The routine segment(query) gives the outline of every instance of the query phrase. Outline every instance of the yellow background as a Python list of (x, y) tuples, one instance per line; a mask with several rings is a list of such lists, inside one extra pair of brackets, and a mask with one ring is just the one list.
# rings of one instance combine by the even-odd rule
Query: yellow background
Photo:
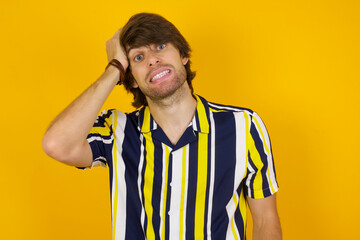
[[(81, 171), (54, 161), (44, 154), (41, 147), (41, 138), (51, 120), (102, 73), (106, 64), (105, 41), (135, 13), (144, 11), (159, 13), (174, 23), (186, 37), (193, 49), (193, 68), (197, 73), (194, 84), (197, 93), (211, 101), (247, 107), (256, 110), (264, 120), (270, 133), (280, 189), (278, 196), (278, 207), (285, 239), (360, 239), (359, 224), (360, 210), (359, 197), (360, 177), (359, 170), (360, 74), (360, 8), (358, 0), (333, 1), (325, 0), (313, 1), (305, 0), (245, 1), (241, 0), (223, 1), (104, 1), (36, 1), (1, 1), (0, 8), (1, 139), (0, 196), (0, 239), (111, 239), (110, 199), (107, 169), (99, 168), (89, 171)], [(130, 104), (131, 97), (120, 87), (114, 90), (104, 107), (132, 111)]]

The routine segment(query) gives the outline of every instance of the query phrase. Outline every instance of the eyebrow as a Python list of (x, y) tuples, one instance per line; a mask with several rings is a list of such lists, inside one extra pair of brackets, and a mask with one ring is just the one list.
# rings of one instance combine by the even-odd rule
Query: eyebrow
[(131, 48), (127, 49), (127, 56), (129, 59), (130, 51), (134, 49), (134, 47), (129, 47)]
[(129, 57), (130, 53), (131, 50), (138, 49), (144, 46), (139, 46), (141, 47), (129, 47), (127, 51), (127, 57)]
[(136, 47), (129, 47), (127, 50), (128, 55), (129, 54), (131, 50), (132, 50)]

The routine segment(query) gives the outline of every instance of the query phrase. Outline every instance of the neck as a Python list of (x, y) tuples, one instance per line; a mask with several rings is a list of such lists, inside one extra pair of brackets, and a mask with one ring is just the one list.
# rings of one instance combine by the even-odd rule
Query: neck
[(175, 145), (182, 135), (192, 120), (196, 109), (196, 99), (192, 96), (190, 88), (185, 83), (183, 91), (178, 91), (177, 94), (172, 95), (164, 99), (157, 101), (152, 101), (147, 98), (150, 111), (152, 116), (156, 122), (162, 129), (165, 133), (171, 142)]

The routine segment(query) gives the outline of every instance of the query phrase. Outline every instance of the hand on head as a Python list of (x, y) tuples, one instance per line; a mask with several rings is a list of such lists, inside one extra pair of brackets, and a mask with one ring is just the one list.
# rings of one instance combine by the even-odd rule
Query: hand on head
[(129, 64), (128, 61), (126, 54), (123, 48), (120, 43), (120, 34), (122, 30), (122, 28), (120, 28), (114, 35), (113, 37), (106, 42), (106, 44), (107, 58), (109, 63), (112, 59), (116, 59), (119, 60), (122, 65), (122, 67), (123, 65), (125, 72)]

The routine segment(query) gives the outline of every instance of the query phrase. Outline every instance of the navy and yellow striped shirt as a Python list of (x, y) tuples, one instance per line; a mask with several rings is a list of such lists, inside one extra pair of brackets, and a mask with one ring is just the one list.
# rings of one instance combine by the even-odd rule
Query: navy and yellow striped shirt
[(274, 194), (278, 189), (269, 137), (262, 121), (256, 113), (247, 109), (210, 103), (197, 95), (197, 108), (192, 121), (177, 143), (173, 145), (152, 117), (148, 107), (126, 114), (116, 110), (105, 111), (99, 116), (88, 137), (94, 157), (93, 165), (109, 166), (112, 210), (113, 239), (246, 239), (246, 195), (252, 198), (263, 198)]

